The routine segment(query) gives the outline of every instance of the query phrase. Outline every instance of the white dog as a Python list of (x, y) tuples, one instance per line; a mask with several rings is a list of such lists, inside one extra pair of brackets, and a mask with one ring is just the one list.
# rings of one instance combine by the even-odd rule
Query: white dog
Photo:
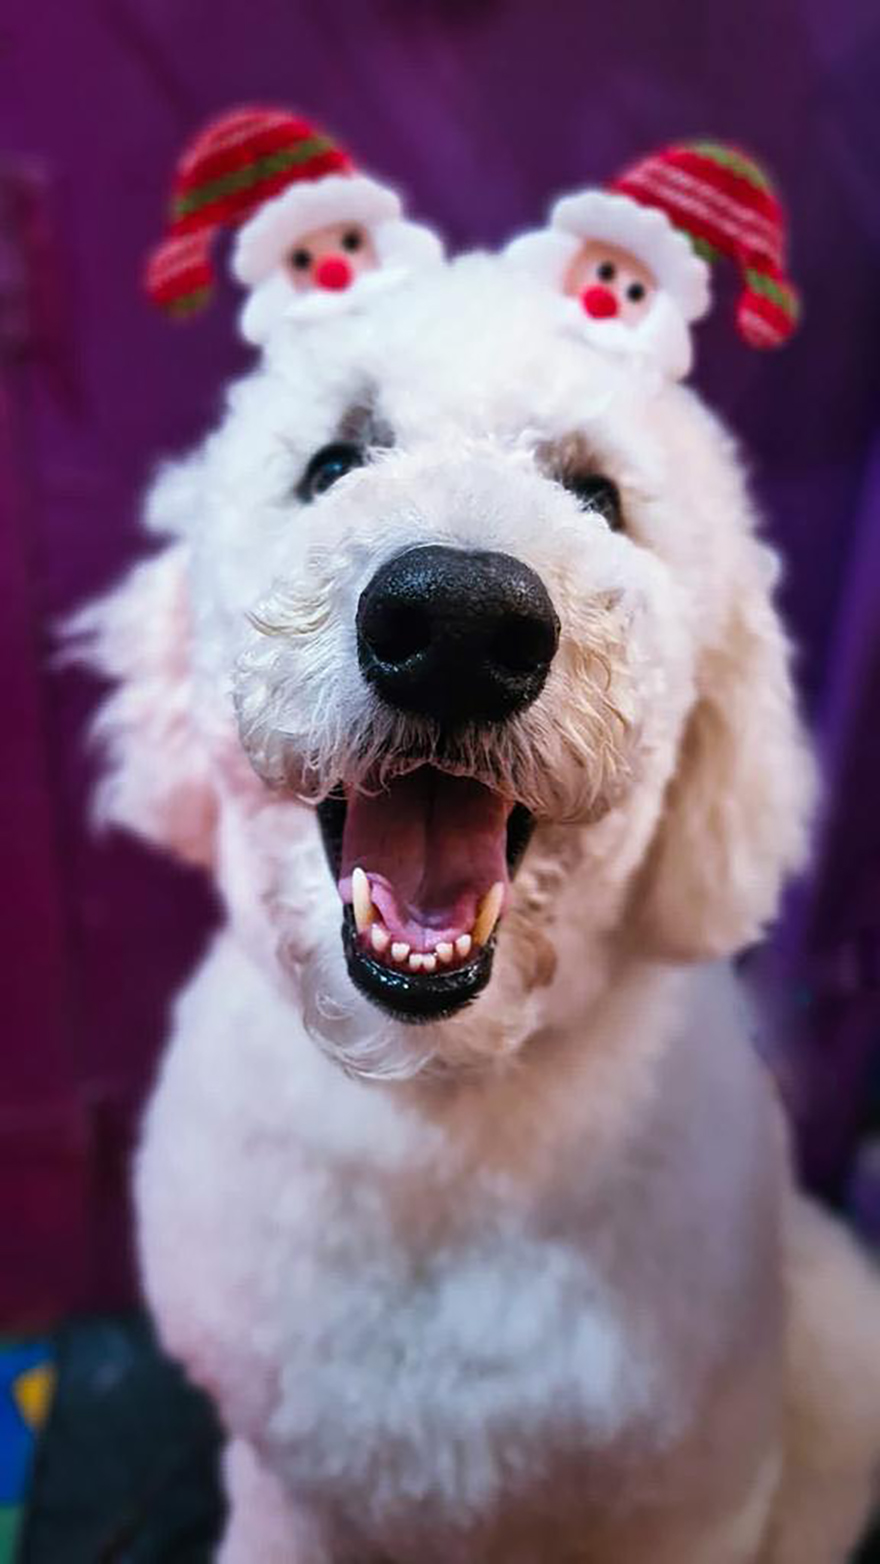
[(566, 334), (549, 291), (491, 257), (472, 256), (412, 279), (354, 316), (278, 330), (203, 448), (159, 476), (147, 512), (166, 547), (79, 619), (86, 657), (118, 683), (98, 722), (107, 753), (102, 813), (210, 869), (225, 899), (228, 920), (176, 1007), (172, 1038), (146, 1122), (136, 1177), (144, 1283), (166, 1344), (216, 1400), (229, 1434), (227, 1564), (841, 1564), (866, 1521), (880, 1449), (880, 1290), (850, 1241), (794, 1193), (775, 1094), (751, 1047), (724, 958), (760, 934), (804, 848), (813, 774), (795, 712), (784, 637), (770, 600), (776, 562), (761, 542), (731, 442), (693, 393)]

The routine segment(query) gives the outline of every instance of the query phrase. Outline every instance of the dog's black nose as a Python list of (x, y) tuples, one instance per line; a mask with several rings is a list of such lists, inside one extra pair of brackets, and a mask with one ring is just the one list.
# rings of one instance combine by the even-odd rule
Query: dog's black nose
[(541, 691), (558, 644), (559, 622), (546, 588), (536, 573), (520, 561), (501, 552), (469, 551), (434, 545), (409, 549), (380, 567), (361, 595), (357, 615), (358, 654), (362, 672), (386, 702), (399, 709), (454, 724), (505, 719), (532, 702)]

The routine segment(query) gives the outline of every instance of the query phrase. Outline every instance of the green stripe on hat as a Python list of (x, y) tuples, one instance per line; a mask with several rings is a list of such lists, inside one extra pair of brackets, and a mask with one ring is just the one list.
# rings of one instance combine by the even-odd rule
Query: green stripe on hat
[(212, 289), (208, 286), (204, 286), (186, 294), (169, 300), (161, 301), (162, 308), (171, 316), (183, 318), (198, 313), (208, 302), (211, 296)]
[(769, 299), (793, 319), (797, 318), (799, 311), (798, 302), (793, 291), (766, 274), (747, 267), (744, 277), (752, 291)]
[(711, 265), (721, 259), (721, 251), (704, 239), (689, 232), (681, 227), (679, 231), (689, 240), (694, 251), (699, 258)]
[(234, 170), (177, 198), (174, 203), (172, 213), (174, 219), (183, 218), (200, 209), (239, 191), (254, 186), (278, 173), (335, 149), (333, 143), (326, 137), (313, 137), (260, 158), (242, 168)]
[(732, 148), (722, 144), (709, 141), (701, 141), (688, 144), (688, 150), (695, 152), (740, 175), (759, 189), (772, 193), (770, 182), (757, 165), (743, 154)]

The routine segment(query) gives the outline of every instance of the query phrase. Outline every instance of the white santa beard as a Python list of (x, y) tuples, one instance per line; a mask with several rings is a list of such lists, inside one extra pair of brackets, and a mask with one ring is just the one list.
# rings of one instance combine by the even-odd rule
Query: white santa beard
[(312, 288), (302, 291), (296, 290), (284, 269), (280, 267), (248, 295), (240, 313), (239, 324), (242, 335), (255, 346), (262, 347), (276, 328), (283, 323), (314, 323), (349, 312), (354, 312), (378, 292), (398, 284), (407, 274), (403, 267), (385, 268), (363, 272), (345, 289), (335, 290)]
[(668, 294), (660, 290), (654, 296), (642, 320), (627, 325), (619, 319), (597, 319), (587, 315), (578, 299), (564, 298), (562, 302), (567, 328), (575, 331), (597, 349), (628, 355), (659, 371), (670, 379), (683, 379), (690, 370), (693, 358), (691, 333), (678, 307)]
[(289, 304), (293, 286), (285, 271), (280, 266), (262, 282), (250, 291), (246, 297), (239, 316), (239, 328), (243, 337), (254, 346), (260, 347), (265, 343), (273, 327), (283, 316), (285, 308)]

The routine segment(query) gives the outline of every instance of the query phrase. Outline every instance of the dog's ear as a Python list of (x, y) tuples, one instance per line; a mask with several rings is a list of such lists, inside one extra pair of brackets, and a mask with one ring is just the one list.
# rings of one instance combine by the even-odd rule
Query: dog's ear
[(123, 826), (195, 863), (210, 864), (213, 854), (215, 800), (207, 751), (194, 723), (190, 653), (190, 615), (186, 584), (188, 544), (175, 541), (154, 557), (133, 567), (118, 586), (78, 612), (65, 628), (69, 657), (115, 683), (97, 712), (92, 731), (105, 766), (95, 797), (97, 822)]
[(784, 878), (803, 864), (815, 791), (814, 767), (800, 722), (790, 671), (789, 648), (770, 595), (776, 564), (769, 550), (749, 535), (737, 538), (738, 561), (730, 573), (728, 607), (716, 639), (704, 652), (697, 674), (697, 697), (684, 731), (678, 764), (631, 911), (641, 946), (665, 959), (694, 960), (730, 954), (757, 939), (774, 914)]

